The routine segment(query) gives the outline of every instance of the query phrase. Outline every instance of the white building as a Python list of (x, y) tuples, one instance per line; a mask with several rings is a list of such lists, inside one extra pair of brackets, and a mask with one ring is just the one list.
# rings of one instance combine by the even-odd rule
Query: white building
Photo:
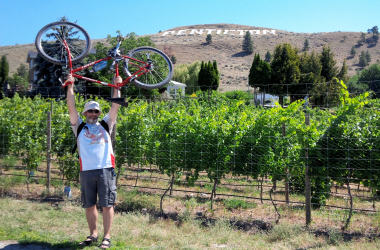
[(166, 91), (169, 95), (173, 98), (177, 97), (179, 95), (184, 96), (185, 94), (186, 84), (178, 82), (171, 80), (168, 85)]

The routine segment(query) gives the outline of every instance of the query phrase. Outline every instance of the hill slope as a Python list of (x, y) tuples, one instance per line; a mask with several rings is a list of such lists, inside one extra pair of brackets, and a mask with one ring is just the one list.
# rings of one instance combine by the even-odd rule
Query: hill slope
[[(175, 28), (155, 34), (149, 35), (158, 47), (167, 53), (176, 57), (178, 64), (190, 63), (196, 61), (201, 61), (216, 60), (221, 74), (221, 85), (220, 90), (225, 91), (235, 89), (246, 89), (247, 85), (249, 70), (253, 59), (253, 55), (244, 55), (241, 48), (245, 31), (251, 32), (254, 44), (254, 53), (258, 53), (263, 57), (268, 50), (272, 53), (276, 45), (283, 43), (288, 43), (302, 50), (305, 39), (309, 39), (310, 51), (315, 51), (319, 54), (324, 45), (328, 45), (334, 54), (339, 68), (345, 59), (347, 63), (349, 71), (349, 75), (354, 75), (359, 68), (358, 63), (361, 51), (369, 51), (373, 63), (380, 61), (380, 43), (373, 47), (368, 47), (368, 43), (356, 48), (356, 57), (350, 58), (351, 47), (356, 46), (361, 34), (360, 32), (340, 32), (318, 33), (297, 33), (258, 27), (240, 25), (224, 24), (208, 24), (206, 25), (196, 25), (180, 27)], [(7, 46), (0, 47), (0, 55), (6, 55), (10, 64), (10, 71), (14, 72), (21, 63), (26, 63), (27, 52), (35, 49), (32, 43), (27, 45)], [(207, 34), (212, 34), (212, 44), (206, 46), (205, 41)]]

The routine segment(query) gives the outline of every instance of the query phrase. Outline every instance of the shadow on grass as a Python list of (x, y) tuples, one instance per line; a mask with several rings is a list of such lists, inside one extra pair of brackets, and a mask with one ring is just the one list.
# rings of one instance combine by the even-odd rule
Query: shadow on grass
[(321, 236), (325, 237), (330, 240), (335, 241), (337, 239), (341, 241), (342, 239), (344, 242), (348, 242), (353, 240), (357, 240), (363, 238), (367, 238), (365, 239), (372, 240), (379, 239), (380, 237), (380, 233), (367, 233), (367, 234), (359, 232), (344, 232), (335, 230), (323, 229), (317, 229), (310, 232), (312, 233), (317, 237), (321, 237)]
[(17, 243), (12, 243), (8, 244), (2, 248), (0, 249), (9, 250), (36, 250), (57, 249), (82, 249), (80, 248), (82, 247), (78, 246), (79, 242), (70, 242), (56, 243), (54, 244), (36, 240), (22, 240)]

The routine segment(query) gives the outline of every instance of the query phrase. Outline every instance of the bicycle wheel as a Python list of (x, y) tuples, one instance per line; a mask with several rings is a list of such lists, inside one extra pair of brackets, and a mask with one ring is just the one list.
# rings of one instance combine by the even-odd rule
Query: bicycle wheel
[(127, 58), (123, 61), (125, 61), (124, 70), (127, 76), (133, 76), (138, 71), (144, 68), (149, 71), (140, 76), (135, 78), (133, 81), (135, 85), (141, 88), (148, 89), (160, 88), (171, 80), (173, 73), (173, 67), (171, 62), (167, 55), (155, 48), (149, 47), (139, 47), (129, 52), (128, 55), (131, 58)]
[(35, 41), (35, 45), (38, 51), (43, 58), (52, 63), (57, 64), (64, 65), (68, 62), (67, 53), (63, 42), (65, 39), (70, 50), (72, 63), (75, 63), (79, 61), (88, 54), (91, 46), (91, 42), (90, 38), (88, 34), (83, 28), (76, 24), (68, 22), (61, 21), (57, 22), (51, 23), (43, 27), (38, 33)]

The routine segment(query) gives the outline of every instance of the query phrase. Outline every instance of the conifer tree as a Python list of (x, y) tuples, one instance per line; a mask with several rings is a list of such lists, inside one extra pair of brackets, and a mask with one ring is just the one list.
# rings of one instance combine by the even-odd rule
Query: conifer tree
[(359, 57), (359, 66), (362, 67), (366, 67), (368, 64), (366, 53), (363, 51), (362, 51)]
[(213, 90), (217, 90), (219, 86), (220, 81), (220, 77), (217, 65), (217, 63), (214, 59), (212, 66), (213, 64), (213, 70), (214, 74), (213, 72), (214, 77), (212, 87)]
[(309, 46), (309, 40), (307, 39), (305, 39), (304, 44), (303, 51), (308, 51), (310, 47)]
[(265, 55), (265, 60), (264, 58), (265, 62), (268, 62), (268, 64), (271, 60), (272, 56), (270, 52), (268, 50)]
[(337, 76), (339, 79), (346, 83), (348, 79), (347, 74), (348, 69), (346, 64), (346, 60), (344, 60), (343, 63), (342, 67), (340, 71)]
[(217, 67), (216, 61), (213, 62), (209, 61), (207, 63), (202, 61), (200, 70), (198, 76), (198, 80), (199, 88), (203, 91), (212, 90), (216, 90), (219, 86), (219, 73)]
[(300, 83), (304, 83), (309, 85), (305, 86), (308, 88), (311, 87), (311, 84), (315, 83), (320, 80), (322, 67), (321, 63), (317, 54), (313, 51), (310, 55), (305, 53), (300, 56), (300, 72), (301, 74), (300, 79)]
[(366, 40), (365, 33), (361, 33), (360, 39), (358, 41), (358, 45), (361, 46), (365, 43)]
[(243, 53), (244, 51), (247, 54), (252, 54), (253, 52), (253, 43), (252, 38), (250, 32), (247, 31), (245, 34), (242, 46)]
[(368, 66), (371, 61), (371, 57), (369, 51), (367, 50), (365, 55), (367, 63)]
[(206, 91), (208, 89), (207, 86), (205, 74), (206, 69), (204, 61), (202, 61), (201, 64), (200, 70), (198, 76), (198, 83), (199, 87), (201, 90), (202, 91)]
[(297, 50), (293, 48), (290, 44), (281, 44), (283, 45), (278, 45), (275, 49), (271, 65), (272, 72), (271, 76), (271, 80), (274, 85), (273, 85), (268, 88), (268, 92), (275, 95), (279, 95), (279, 101), (280, 105), (283, 105), (283, 97), (288, 94), (288, 84), (298, 83), (300, 76), (299, 62), (299, 58), (297, 54)]
[(269, 63), (264, 61), (260, 58), (259, 54), (255, 54), (250, 70), (248, 80), (249, 78), (249, 86), (253, 87), (254, 88), (259, 88), (262, 90), (266, 89), (266, 87), (270, 84), (271, 78), (271, 70), (270, 65)]
[(353, 58), (356, 54), (355, 46), (352, 46), (350, 53), (351, 57)]
[(9, 64), (5, 55), (4, 54), (1, 58), (0, 63), (0, 83), (5, 83), (7, 80), (9, 72)]
[(366, 69), (362, 70), (359, 75), (358, 82), (361, 82), (368, 86), (369, 89), (374, 92), (375, 98), (380, 98), (380, 83), (379, 85), (380, 77), (380, 64), (373, 64)]
[(211, 44), (212, 42), (212, 35), (210, 34), (209, 33), (206, 37), (206, 44)]
[(320, 60), (322, 67), (321, 71), (321, 75), (326, 81), (330, 81), (332, 78), (337, 76), (337, 70), (336, 63), (334, 59), (334, 56), (331, 50), (328, 46), (324, 46), (322, 52), (320, 56)]
[(175, 56), (173, 54), (170, 58), (171, 62), (174, 64), (176, 64), (177, 60)]
[(379, 35), (378, 26), (374, 26), (372, 29), (372, 33), (373, 35), (372, 39), (374, 44), (377, 44), (379, 37)]

